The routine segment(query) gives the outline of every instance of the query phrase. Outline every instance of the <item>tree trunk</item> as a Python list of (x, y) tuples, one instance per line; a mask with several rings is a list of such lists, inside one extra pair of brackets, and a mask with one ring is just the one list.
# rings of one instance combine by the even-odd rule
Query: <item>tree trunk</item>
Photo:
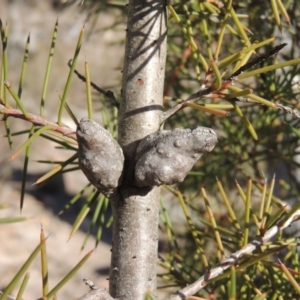
[(160, 188), (137, 188), (134, 183), (134, 170), (136, 149), (141, 139), (159, 129), (162, 106), (166, 51), (166, 9), (164, 0), (130, 0), (128, 8), (128, 20), (123, 78), (122, 100), (119, 115), (119, 143), (123, 150), (125, 158), (124, 177), (123, 182), (117, 194), (110, 198), (112, 206), (114, 220), (113, 227), (113, 238), (110, 277), (110, 293), (112, 297), (124, 300), (142, 300), (147, 291), (155, 292), (156, 288), (156, 276), (158, 241), (158, 225)]

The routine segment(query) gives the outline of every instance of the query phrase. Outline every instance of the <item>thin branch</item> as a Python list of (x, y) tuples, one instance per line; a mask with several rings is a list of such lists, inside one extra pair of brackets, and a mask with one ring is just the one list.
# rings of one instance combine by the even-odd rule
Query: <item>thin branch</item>
[(92, 280), (88, 278), (84, 278), (83, 281), (85, 284), (89, 286), (91, 290), (95, 290), (99, 288), (94, 284)]
[(278, 109), (290, 114), (291, 114), (296, 117), (299, 118), (300, 118), (300, 112), (297, 110), (291, 108), (287, 106), (282, 105), (278, 103), (275, 103), (275, 105)]
[(252, 254), (255, 250), (260, 249), (261, 246), (268, 241), (278, 233), (282, 230), (287, 227), (293, 222), (297, 221), (300, 214), (300, 210), (296, 210), (285, 222), (280, 221), (275, 225), (265, 232), (263, 236), (257, 236), (254, 240), (249, 243), (242, 249), (232, 254), (231, 254), (229, 258), (223, 261), (215, 267), (209, 270), (207, 270), (203, 276), (193, 283), (178, 291), (174, 294), (164, 299), (165, 300), (183, 300), (195, 294), (202, 289), (208, 284), (207, 281), (212, 279), (224, 273), (224, 271), (228, 269), (232, 266), (236, 264), (240, 258), (246, 254)]
[(265, 61), (267, 59), (276, 54), (283, 48), (287, 45), (287, 43), (283, 43), (274, 47), (268, 52), (266, 54), (259, 56), (255, 58), (249, 62), (242, 66), (227, 79), (229, 81), (231, 81), (238, 77), (240, 75), (247, 70), (250, 69), (256, 65), (261, 63)]
[[(290, 114), (299, 119), (300, 119), (300, 112), (297, 110), (290, 107), (286, 106), (283, 105), (278, 103), (274, 103), (275, 107), (273, 108), (276, 108), (285, 112), (286, 113)], [(241, 102), (257, 104), (261, 105), (265, 105), (257, 101), (250, 99), (246, 97), (238, 97), (236, 98), (231, 99), (231, 101), (237, 101)], [(226, 101), (226, 98), (225, 99)]]
[(0, 104), (0, 114), (6, 115), (8, 117), (12, 117), (21, 119), (29, 122), (35, 125), (36, 126), (44, 126), (49, 125), (51, 126), (53, 131), (60, 133), (63, 135), (68, 137), (73, 140), (77, 141), (76, 135), (75, 131), (71, 129), (66, 126), (61, 126), (56, 123), (52, 122), (48, 120), (44, 117), (28, 113), (28, 115), (26, 118), (24, 115), (20, 110), (5, 106), (6, 105)]
[(83, 280), (85, 284), (87, 284), (90, 288), (91, 290), (86, 294), (77, 300), (114, 300), (105, 289), (98, 288), (90, 279), (84, 278)]
[(160, 121), (161, 126), (167, 119), (176, 113), (180, 110), (184, 108), (188, 102), (191, 102), (197, 99), (205, 97), (209, 97), (212, 91), (212, 88), (210, 87), (207, 88), (203, 87), (203, 88), (189, 96), (189, 97), (176, 105), (165, 112), (161, 114)]
[[(261, 63), (270, 57), (278, 53), (281, 49), (288, 44), (284, 43), (273, 47), (270, 51), (263, 55), (259, 56), (242, 66), (235, 72), (226, 79), (223, 80), (221, 86), (225, 87), (232, 83), (237, 77), (247, 70), (255, 66), (256, 65)], [(208, 97), (212, 94), (214, 86), (207, 87), (206, 84), (202, 84), (201, 89), (195, 93), (191, 95), (185, 100), (179, 103), (161, 115), (161, 125), (170, 117), (180, 110), (186, 107), (186, 103), (196, 100), (200, 98)], [(297, 116), (297, 114), (291, 112), (291, 109), (285, 109), (282, 106), (277, 108), (279, 108), (287, 112)], [(205, 83), (208, 81), (206, 77)]]
[[(118, 108), (119, 108), (119, 104), (115, 97), (113, 92), (111, 90), (107, 90), (107, 91), (101, 88), (91, 81), (90, 80), (90, 85), (98, 92), (104, 95), (112, 101), (112, 105)], [(78, 77), (78, 78), (84, 82), (86, 82), (86, 77), (81, 74), (75, 68), (74, 72)], [(70, 59), (68, 63), (68, 66), (71, 67), (72, 59)]]

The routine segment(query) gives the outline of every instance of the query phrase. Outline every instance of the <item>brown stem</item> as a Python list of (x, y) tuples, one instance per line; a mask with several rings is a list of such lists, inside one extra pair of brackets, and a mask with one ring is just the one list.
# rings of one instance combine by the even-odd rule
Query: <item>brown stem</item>
[(43, 126), (50, 125), (52, 128), (52, 130), (70, 138), (76, 141), (77, 140), (75, 131), (65, 126), (62, 126), (48, 120), (44, 117), (28, 113), (28, 115), (26, 118), (24, 115), (20, 110), (5, 106), (6, 105), (0, 104), (0, 114), (6, 115), (8, 117), (12, 117), (21, 119), (29, 122), (37, 126)]
[(188, 98), (177, 104), (173, 107), (168, 110), (161, 115), (160, 124), (162, 124), (169, 118), (180, 110), (184, 108), (188, 102), (191, 102), (196, 100), (202, 97), (209, 97), (212, 91), (212, 88), (210, 87), (203, 87), (203, 88), (189, 96)]

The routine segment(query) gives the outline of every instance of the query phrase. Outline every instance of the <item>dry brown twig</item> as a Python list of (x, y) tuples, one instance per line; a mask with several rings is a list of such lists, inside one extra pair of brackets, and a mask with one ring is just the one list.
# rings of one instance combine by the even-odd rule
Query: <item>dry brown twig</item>
[(44, 117), (28, 113), (28, 117), (25, 117), (22, 111), (21, 110), (6, 106), (2, 104), (0, 104), (0, 114), (6, 115), (8, 117), (12, 117), (21, 119), (29, 122), (37, 126), (51, 126), (53, 131), (60, 133), (65, 136), (68, 137), (73, 140), (77, 141), (76, 135), (75, 131), (71, 129), (66, 126), (62, 126), (50, 121)]

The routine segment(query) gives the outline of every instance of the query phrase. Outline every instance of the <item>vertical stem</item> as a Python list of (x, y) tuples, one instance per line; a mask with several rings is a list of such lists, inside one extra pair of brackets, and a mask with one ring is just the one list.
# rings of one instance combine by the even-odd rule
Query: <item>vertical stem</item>
[(110, 277), (110, 294), (115, 298), (125, 300), (142, 300), (147, 291), (155, 292), (156, 288), (156, 273), (158, 242), (158, 221), (160, 188), (137, 188), (134, 184), (134, 177), (135, 155), (138, 144), (141, 139), (159, 129), (160, 116), (162, 112), (162, 106), (166, 51), (166, 13), (164, 0), (130, 0), (128, 8), (128, 22), (123, 77), (122, 100), (119, 115), (119, 143), (123, 149), (125, 158), (124, 179), (118, 194), (111, 197), (114, 220), (113, 229), (113, 240)]

